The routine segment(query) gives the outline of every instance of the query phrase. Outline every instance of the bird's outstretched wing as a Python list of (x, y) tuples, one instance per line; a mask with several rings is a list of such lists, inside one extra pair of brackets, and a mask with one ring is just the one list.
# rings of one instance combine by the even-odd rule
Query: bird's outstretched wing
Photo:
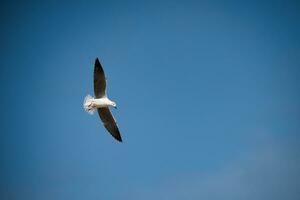
[(105, 76), (104, 71), (100, 63), (98, 58), (96, 58), (94, 68), (94, 93), (96, 98), (100, 98), (106, 95), (106, 80)]
[(119, 141), (122, 142), (122, 139), (116, 122), (113, 116), (108, 107), (104, 107), (102, 108), (98, 108), (98, 113), (105, 127), (114, 138)]

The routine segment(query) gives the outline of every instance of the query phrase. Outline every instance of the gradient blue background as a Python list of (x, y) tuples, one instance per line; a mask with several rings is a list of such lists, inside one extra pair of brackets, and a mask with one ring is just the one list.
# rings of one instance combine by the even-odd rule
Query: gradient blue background
[[(8, 1), (1, 3), (1, 70), (1, 139), (0, 198), (4, 200), (21, 200), (142, 199), (193, 199), (295, 200), (300, 198), (300, 102), (300, 4), (295, 1), (185, 1), (106, 1), (88, 2), (34, 1)], [(103, 128), (97, 115), (91, 116), (84, 112), (82, 105), (85, 95), (93, 93), (92, 76), (95, 57), (100, 58), (107, 76), (109, 97), (117, 102), (119, 110), (113, 110), (115, 117), (118, 121), (124, 142), (119, 144)]]

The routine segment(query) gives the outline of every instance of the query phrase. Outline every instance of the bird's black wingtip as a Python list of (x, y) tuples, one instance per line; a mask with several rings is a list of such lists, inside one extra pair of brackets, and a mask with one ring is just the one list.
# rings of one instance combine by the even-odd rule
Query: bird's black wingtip
[(117, 137), (115, 137), (116, 140), (122, 143), (123, 142), (121, 136)]
[(116, 134), (112, 135), (117, 141), (122, 142), (122, 139), (120, 134)]
[(99, 58), (98, 60), (98, 56), (97, 58), (96, 56), (95, 63), (100, 63)]

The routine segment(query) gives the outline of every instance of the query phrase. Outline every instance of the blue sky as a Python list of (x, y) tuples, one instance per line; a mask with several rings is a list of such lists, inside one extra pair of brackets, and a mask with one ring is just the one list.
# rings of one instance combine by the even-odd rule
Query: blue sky
[[(1, 42), (0, 53), (1, 61), (0, 76), (2, 96), (0, 101), (2, 110), (0, 148), (1, 152), (0, 199), (44, 200), (77, 199), (229, 199), (299, 199), (300, 173), (299, 145), (300, 122), (300, 68), (300, 5), (295, 1), (227, 1), (188, 1), (106, 1), (71, 3), (56, 1), (45, 1), (19, 2), (1, 2)], [(100, 58), (108, 79), (108, 96), (118, 104), (118, 110), (113, 110), (121, 131), (124, 143), (118, 143), (106, 132), (96, 115), (91, 116), (84, 112), (82, 102), (86, 94), (93, 94), (92, 75), (95, 57)]]

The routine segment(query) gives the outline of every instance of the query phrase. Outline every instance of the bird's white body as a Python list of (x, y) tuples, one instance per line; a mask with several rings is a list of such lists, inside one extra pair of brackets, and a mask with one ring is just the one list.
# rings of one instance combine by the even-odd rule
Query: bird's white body
[(92, 100), (91, 102), (94, 107), (99, 108), (103, 107), (107, 107), (111, 105), (112, 101), (111, 101), (106, 97), (98, 99), (92, 99)]
[(112, 101), (105, 96), (106, 97), (98, 98), (93, 98), (93, 97), (89, 95), (85, 98), (84, 102), (84, 106), (85, 110), (91, 114), (96, 110), (94, 109), (100, 108), (107, 107), (111, 106), (116, 107), (116, 106), (115, 102)]

